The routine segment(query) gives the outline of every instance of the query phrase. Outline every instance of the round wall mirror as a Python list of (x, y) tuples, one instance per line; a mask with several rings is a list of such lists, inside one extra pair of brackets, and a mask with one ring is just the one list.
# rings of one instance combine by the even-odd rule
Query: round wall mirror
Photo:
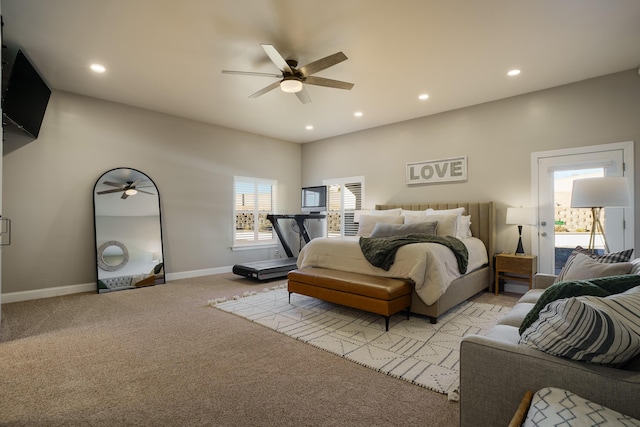
[(97, 259), (99, 268), (106, 271), (115, 271), (125, 266), (129, 259), (129, 254), (125, 245), (117, 241), (110, 241), (105, 243), (98, 248), (98, 254)]

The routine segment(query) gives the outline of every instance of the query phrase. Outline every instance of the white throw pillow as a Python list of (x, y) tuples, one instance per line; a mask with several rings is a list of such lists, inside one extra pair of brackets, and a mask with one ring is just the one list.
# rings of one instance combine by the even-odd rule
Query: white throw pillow
[(561, 299), (550, 303), (540, 312), (539, 317), (521, 336), (520, 343), (536, 348), (547, 353), (580, 361), (611, 365), (622, 365), (640, 353), (640, 285), (622, 293), (604, 297), (584, 296)]
[(456, 237), (460, 239), (472, 237), (472, 233), (470, 229), (471, 224), (470, 215), (468, 216), (461, 215), (457, 217), (457, 222)]
[(461, 207), (457, 208), (441, 210), (435, 210), (430, 208), (426, 210), (426, 215), (463, 215), (465, 211), (465, 207)]
[(369, 237), (377, 223), (398, 224), (403, 224), (405, 218), (399, 215), (395, 216), (369, 215), (361, 215), (359, 219), (359, 226), (358, 231), (356, 235), (359, 236)]
[(578, 280), (598, 278), (623, 274), (627, 274), (631, 271), (632, 265), (630, 262), (604, 263), (598, 261), (584, 254), (579, 253), (574, 256), (572, 261), (562, 276), (562, 281), (573, 280)]
[(409, 224), (421, 222), (428, 222), (437, 221), (436, 236), (456, 236), (457, 232), (457, 223), (458, 215), (425, 215), (424, 217), (418, 216), (409, 216), (405, 217), (405, 223)]
[(401, 215), (404, 216), (411, 216), (413, 215), (418, 216), (422, 216), (426, 215), (427, 210), (414, 211), (416, 210), (406, 210), (402, 209), (401, 211)]
[(398, 216), (401, 214), (402, 210), (401, 208), (394, 208), (396, 209), (382, 210), (372, 210), (365, 213), (365, 214), (369, 215), (388, 216)]

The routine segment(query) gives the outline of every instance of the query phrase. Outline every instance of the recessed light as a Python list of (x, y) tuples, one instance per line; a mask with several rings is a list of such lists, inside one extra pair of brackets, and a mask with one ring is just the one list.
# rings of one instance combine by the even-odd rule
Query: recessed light
[(307, 125), (306, 128), (308, 130), (313, 130), (314, 128), (315, 127), (311, 125)]
[(521, 71), (518, 69), (514, 69), (507, 72), (509, 73), (506, 73), (510, 76), (515, 76), (519, 75)]
[(107, 70), (106, 69), (103, 65), (95, 63), (90, 65), (91, 70), (97, 73), (103, 73)]
[(427, 100), (429, 97), (429, 95), (427, 94), (422, 94), (417, 97), (421, 100)]
[(360, 111), (358, 111), (354, 113), (354, 116), (357, 117), (362, 117), (363, 115), (364, 114)]

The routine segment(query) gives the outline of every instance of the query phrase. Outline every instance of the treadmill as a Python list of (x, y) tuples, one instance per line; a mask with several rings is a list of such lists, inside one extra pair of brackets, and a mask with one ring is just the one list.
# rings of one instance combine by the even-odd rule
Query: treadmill
[(311, 240), (304, 224), (306, 219), (322, 219), (326, 216), (322, 214), (309, 213), (311, 214), (294, 214), (290, 215), (272, 214), (266, 216), (270, 220), (288, 258), (267, 260), (234, 265), (232, 270), (234, 274), (263, 281), (279, 278), (286, 277), (289, 271), (297, 269), (297, 260), (283, 235), (278, 221), (282, 219), (294, 220), (298, 226), (299, 231), (306, 244)]

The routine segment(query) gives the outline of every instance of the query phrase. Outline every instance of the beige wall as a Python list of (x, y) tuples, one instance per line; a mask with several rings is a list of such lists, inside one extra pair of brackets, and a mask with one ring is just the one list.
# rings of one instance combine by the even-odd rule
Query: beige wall
[[(53, 93), (40, 136), (35, 142), (4, 156), (3, 197), (4, 215), (13, 219), (13, 244), (3, 250), (2, 292), (11, 293), (95, 282), (92, 192), (96, 178), (113, 167), (133, 167), (151, 176), (161, 193), (166, 270), (168, 275), (231, 266), (235, 263), (272, 257), (273, 251), (232, 252), (232, 176), (239, 175), (277, 179), (279, 183), (278, 204), (280, 213), (299, 211), (299, 186), (319, 184), (323, 179), (362, 175), (366, 178), (365, 193), (367, 206), (383, 202), (495, 200), (498, 212), (498, 250), (511, 250), (516, 238), (516, 228), (504, 225), (505, 207), (530, 204), (530, 152), (640, 139), (640, 78), (635, 70), (596, 79), (320, 141), (300, 145), (62, 92)], [(468, 182), (417, 186), (405, 186), (405, 165), (409, 162), (468, 156)], [(640, 176), (640, 150), (636, 149), (636, 182)], [(640, 227), (636, 226), (636, 244), (639, 240)], [(531, 240), (525, 235), (525, 244), (528, 248)]]
[(116, 167), (130, 167), (140, 170), (152, 178), (158, 187), (161, 197), (166, 273), (171, 274), (231, 266), (236, 263), (273, 257), (273, 250), (232, 252), (233, 205), (233, 175), (276, 179), (279, 183), (277, 204), (282, 212), (299, 210), (300, 166), (300, 145), (63, 92), (53, 92), (39, 138), (31, 143), (4, 156), (4, 214), (13, 220), (13, 243), (3, 251), (2, 292), (7, 293), (90, 283), (96, 280), (93, 214), (93, 188), (96, 180), (106, 171)]
[[(498, 230), (497, 249), (514, 251), (517, 240), (516, 227), (504, 225), (507, 206), (531, 206), (531, 152), (627, 141), (640, 141), (640, 79), (636, 69), (625, 72), (515, 97), (306, 144), (302, 146), (303, 186), (321, 183), (322, 179), (365, 175), (365, 207), (372, 208), (376, 203), (432, 201), (481, 201), (492, 200), (496, 202)], [(446, 158), (468, 156), (468, 178), (466, 182), (411, 186), (405, 184), (405, 163)], [(640, 173), (640, 150), (635, 148), (636, 189)], [(526, 249), (530, 253), (530, 236), (524, 235)], [(638, 247), (640, 227), (636, 226), (636, 247)]]

